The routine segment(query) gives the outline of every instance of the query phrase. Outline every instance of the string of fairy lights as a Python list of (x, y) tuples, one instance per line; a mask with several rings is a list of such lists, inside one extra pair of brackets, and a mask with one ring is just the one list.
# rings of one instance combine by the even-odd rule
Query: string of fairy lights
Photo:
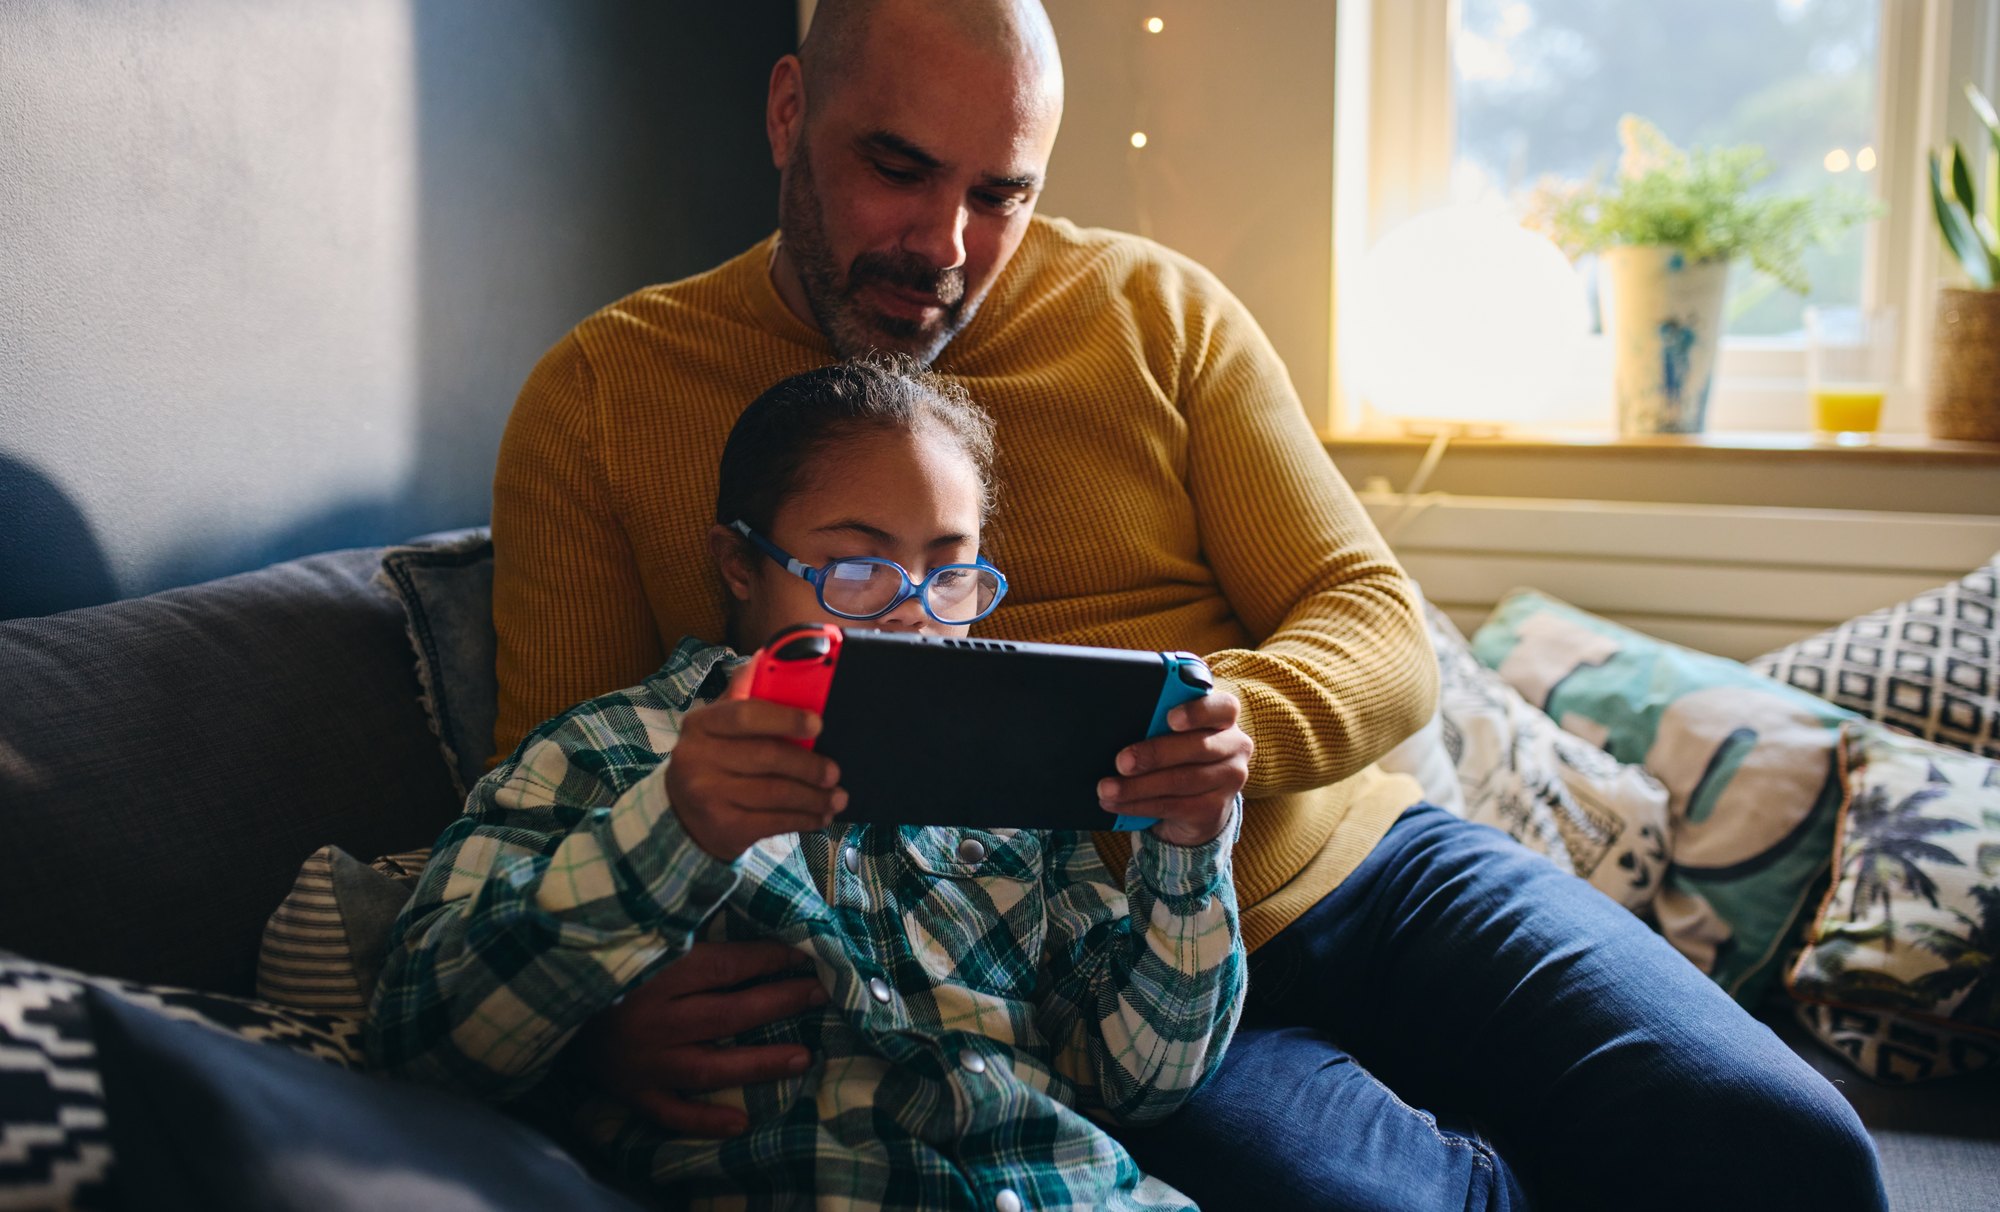
[(1135, 86), (1148, 75), (1145, 69), (1146, 45), (1153, 37), (1164, 33), (1167, 24), (1161, 16), (1146, 16), (1140, 23), (1141, 34), (1129, 44), (1128, 78), (1135, 82), (1132, 118), (1133, 127), (1127, 138), (1129, 146), (1125, 162), (1133, 207), (1131, 228), (1146, 238), (1155, 238), (1152, 219), (1152, 189), (1145, 163), (1145, 151), (1154, 141), (1146, 129), (1148, 121), (1147, 89)]
[[(1130, 146), (1135, 150), (1145, 149), (1150, 141), (1147, 132), (1142, 129), (1135, 129), (1129, 136)], [(1149, 34), (1157, 35), (1164, 32), (1165, 24), (1164, 19), (1156, 15), (1144, 19), (1143, 28)]]

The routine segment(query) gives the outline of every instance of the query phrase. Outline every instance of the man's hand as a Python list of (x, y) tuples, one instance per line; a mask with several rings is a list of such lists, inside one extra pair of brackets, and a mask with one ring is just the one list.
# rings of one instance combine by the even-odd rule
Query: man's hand
[(807, 1049), (794, 1045), (722, 1047), (713, 1041), (797, 1015), (826, 1002), (828, 994), (812, 974), (724, 992), (747, 980), (798, 970), (807, 961), (798, 951), (777, 942), (695, 943), (683, 957), (587, 1024), (578, 1037), (579, 1054), (587, 1071), (610, 1093), (678, 1135), (721, 1138), (745, 1132), (748, 1118), (739, 1110), (711, 1105), (686, 1095), (790, 1077), (805, 1070), (811, 1059)]
[(1230, 808), (1246, 784), (1253, 741), (1238, 725), (1240, 702), (1234, 695), (1218, 689), (1175, 708), (1167, 718), (1172, 732), (1131, 745), (1119, 754), (1115, 763), (1122, 777), (1103, 779), (1099, 785), (1100, 802), (1108, 812), (1161, 819), (1151, 830), (1160, 839), (1182, 846), (1202, 845), (1214, 839), (1226, 824)]
[(729, 863), (764, 837), (825, 828), (847, 803), (847, 793), (836, 786), (839, 772), (833, 762), (792, 742), (789, 738), (815, 736), (820, 726), (819, 716), (801, 709), (747, 697), (754, 659), (737, 670), (723, 699), (687, 713), (664, 778), (667, 798), (686, 833), (704, 852)]

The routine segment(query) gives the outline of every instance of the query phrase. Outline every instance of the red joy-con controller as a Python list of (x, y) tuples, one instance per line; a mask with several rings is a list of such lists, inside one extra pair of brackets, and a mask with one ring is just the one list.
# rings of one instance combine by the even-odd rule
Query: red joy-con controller
[[(829, 693), (843, 638), (842, 629), (830, 623), (795, 624), (776, 632), (756, 656), (749, 688), (749, 696), (822, 714)], [(809, 738), (791, 738), (809, 750), (814, 742)]]

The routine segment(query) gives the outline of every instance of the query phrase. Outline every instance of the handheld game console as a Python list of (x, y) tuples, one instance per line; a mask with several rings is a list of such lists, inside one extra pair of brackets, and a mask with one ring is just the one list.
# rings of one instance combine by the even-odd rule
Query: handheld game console
[(1171, 708), (1209, 693), (1213, 684), (1206, 665), (1192, 654), (936, 637), (803, 624), (780, 630), (759, 653), (749, 689), (752, 696), (817, 712), (824, 726), (810, 747), (839, 763), (850, 803), (840, 820), (905, 825), (1100, 830), (1147, 829), (1156, 819), (1106, 813), (1095, 793), (1098, 780), (1115, 774), (1115, 757), (1127, 744), (1167, 732)]

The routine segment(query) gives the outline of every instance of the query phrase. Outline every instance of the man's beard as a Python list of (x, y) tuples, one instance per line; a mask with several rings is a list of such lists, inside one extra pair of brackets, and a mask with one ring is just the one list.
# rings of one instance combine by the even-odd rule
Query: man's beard
[[(913, 253), (866, 252), (857, 256), (843, 275), (827, 244), (823, 207), (816, 192), (808, 158), (802, 142), (797, 156), (788, 167), (781, 196), (780, 230), (784, 249), (797, 273), (816, 323), (839, 357), (848, 359), (876, 350), (903, 354), (930, 363), (974, 316), (980, 300), (968, 295), (963, 268), (936, 269)], [(932, 325), (874, 311), (860, 301), (858, 293), (872, 284), (934, 296), (942, 314)]]

